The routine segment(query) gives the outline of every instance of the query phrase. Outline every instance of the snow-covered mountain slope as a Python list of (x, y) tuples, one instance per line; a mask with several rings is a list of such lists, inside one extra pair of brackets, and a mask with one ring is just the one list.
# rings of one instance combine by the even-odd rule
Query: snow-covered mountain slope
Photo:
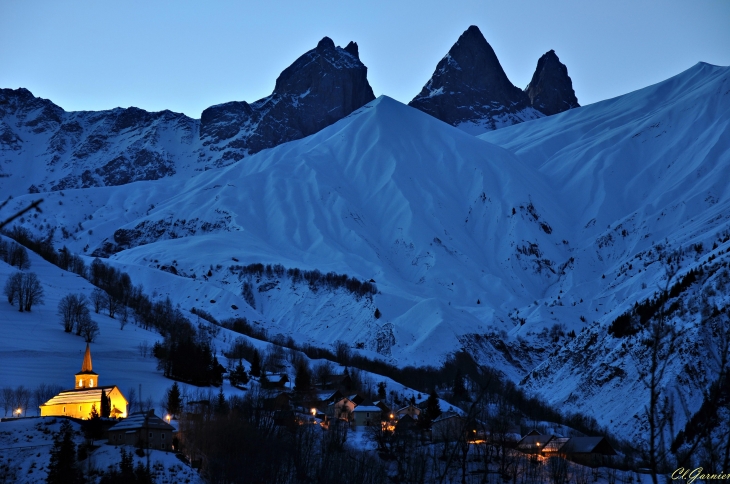
[(91, 187), (123, 185), (135, 181), (160, 179), (176, 175), (183, 178), (211, 168), (232, 164), (248, 155), (282, 143), (307, 136), (340, 119), (373, 99), (374, 95), (367, 79), (367, 69), (359, 60), (357, 43), (351, 42), (344, 48), (336, 47), (330, 38), (324, 37), (317, 46), (300, 57), (279, 76), (273, 94), (250, 105), (244, 101), (227, 103), (207, 108), (199, 120), (168, 111), (151, 113), (134, 107), (95, 112), (67, 112), (48, 100), (34, 97), (27, 89), (0, 89), (0, 192), (6, 195)]
[(656, 247), (663, 246), (668, 254), (684, 248), (673, 260), (681, 262), (680, 276), (692, 269), (702, 268), (706, 275), (681, 293), (680, 309), (670, 317), (684, 335), (677, 341), (678, 355), (664, 355), (670, 361), (663, 383), (675, 399), (676, 424), (679, 428), (698, 407), (702, 393), (718, 375), (717, 332), (727, 332), (727, 321), (723, 315), (728, 305), (728, 235), (730, 231), (730, 194), (727, 183), (730, 178), (730, 68), (699, 64), (671, 79), (627, 95), (480, 136), (511, 151), (550, 186), (560, 206), (570, 208), (571, 232), (566, 236), (573, 243), (574, 271), (560, 288), (563, 302), (581, 308), (572, 314), (598, 322), (587, 326), (570, 344), (556, 350), (525, 379), (527, 387), (568, 410), (591, 410), (605, 422), (628, 435), (639, 433), (646, 424), (640, 419), (648, 395), (639, 375), (647, 370), (647, 348), (641, 344), (642, 332), (635, 338), (617, 338), (608, 334), (608, 325), (618, 316), (664, 287), (665, 269)]
[[(509, 309), (541, 292), (558, 278), (559, 267), (569, 256), (559, 237), (560, 224), (539, 216), (539, 212), (560, 214), (539, 180), (530, 176), (514, 156), (384, 96), (318, 134), (252, 156), (244, 163), (200, 174), (196, 178), (46, 194), (48, 211), (27, 225), (39, 234), (49, 227), (63, 227), (57, 244), (66, 243), (72, 250), (115, 254), (111, 260), (154, 268), (175, 265), (177, 274), (205, 276), (240, 297), (243, 279), (228, 267), (258, 262), (296, 268), (348, 274), (364, 281), (375, 280), (381, 293), (372, 301), (341, 291), (312, 293), (282, 281), (277, 291), (256, 292), (257, 296), (274, 302), (259, 305), (260, 317), (287, 331), (305, 333), (316, 342), (340, 338), (374, 348), (377, 333), (394, 331), (393, 350), (381, 347), (381, 353), (424, 364), (458, 345), (460, 334), (489, 326), (494, 318), (500, 330), (512, 326), (499, 321)], [(327, 321), (341, 318), (353, 321), (330, 329)], [(377, 305), (384, 317), (376, 321), (373, 314)], [(19, 197), (11, 207), (24, 203), (27, 197)]]
[[(69, 190), (44, 194), (43, 214), (27, 215), (19, 222), (39, 236), (54, 230), (54, 243), (80, 253), (106, 255), (149, 289), (168, 295), (185, 310), (195, 306), (220, 318), (242, 315), (277, 334), (291, 335), (302, 342), (327, 346), (338, 339), (400, 363), (435, 364), (449, 352), (462, 347), (565, 410), (583, 410), (627, 437), (640, 431), (634, 416), (647, 397), (636, 377), (643, 367), (640, 339), (610, 336), (607, 329), (615, 318), (655, 293), (665, 275), (658, 245), (683, 261), (682, 272), (704, 264), (705, 274), (681, 293), (689, 301), (701, 296), (720, 310), (727, 305), (724, 266), (730, 231), (730, 199), (726, 184), (730, 167), (730, 69), (701, 64), (665, 82), (625, 96), (513, 126), (477, 138), (383, 96), (314, 135), (254, 154), (243, 163), (212, 169), (189, 178), (176, 177), (119, 186)], [(690, 393), (682, 401), (690, 413), (697, 409), (700, 392), (716, 377), (711, 345), (688, 349), (672, 361), (665, 381), (687, 382)], [(286, 269), (330, 271), (377, 284), (378, 294), (363, 295), (290, 276)], [(686, 329), (683, 345), (705, 336), (716, 321), (688, 302), (686, 310), (673, 313), (678, 325)], [(38, 196), (18, 196), (0, 212), (1, 219)], [(258, 272), (244, 269), (250, 263), (271, 264), (271, 269)]]

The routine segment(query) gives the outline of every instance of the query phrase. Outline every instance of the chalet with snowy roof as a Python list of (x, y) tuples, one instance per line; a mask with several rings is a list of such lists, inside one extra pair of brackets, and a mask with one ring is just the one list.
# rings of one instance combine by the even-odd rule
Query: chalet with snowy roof
[(395, 413), (397, 419), (399, 419), (406, 415), (407, 415), (414, 419), (417, 419), (421, 412), (421, 409), (413, 405), (409, 405), (397, 410)]
[(611, 457), (617, 455), (615, 451), (605, 437), (573, 437), (567, 440), (560, 448), (558, 453), (568, 459), (579, 464), (592, 467), (597, 467), (605, 465), (610, 461)]
[(127, 400), (116, 385), (99, 386), (99, 375), (93, 371), (89, 344), (87, 344), (81, 371), (75, 374), (75, 389), (64, 390), (40, 406), (41, 416), (63, 416), (84, 419), (89, 419), (93, 407), (99, 413), (101, 413), (101, 407), (102, 393), (109, 399), (111, 412), (109, 417), (122, 418), (127, 416)]
[(364, 402), (361, 404), (356, 406), (352, 412), (353, 418), (353, 426), (372, 426), (381, 424), (381, 409), (377, 406)]
[(534, 434), (532, 431), (531, 433), (522, 438), (516, 445), (516, 449), (527, 454), (535, 454), (540, 455), (542, 450), (554, 437), (551, 435)]
[(288, 375), (285, 373), (280, 373), (278, 374), (272, 374), (266, 375), (266, 377), (262, 383), (262, 388), (269, 389), (282, 390), (286, 389), (289, 382), (290, 381)]
[(175, 430), (171, 425), (159, 417), (155, 415), (153, 410), (146, 412), (137, 412), (115, 425), (108, 430), (108, 443), (114, 445), (139, 445), (153, 449), (168, 450), (173, 450), (172, 445), (172, 441)]
[(432, 422), (431, 429), (432, 440), (436, 442), (445, 441), (454, 441), (459, 439), (463, 434), (465, 427), (465, 421), (458, 413), (451, 411), (447, 411), (442, 414)]

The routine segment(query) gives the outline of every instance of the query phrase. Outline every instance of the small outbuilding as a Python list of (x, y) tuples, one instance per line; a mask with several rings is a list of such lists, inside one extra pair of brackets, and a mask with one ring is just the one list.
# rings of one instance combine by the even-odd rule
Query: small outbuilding
[(572, 437), (560, 447), (559, 453), (568, 459), (579, 464), (593, 467), (597, 467), (605, 465), (610, 461), (611, 457), (617, 455), (616, 452), (605, 437), (597, 436), (599, 437)]
[(114, 445), (139, 445), (153, 449), (168, 450), (173, 450), (172, 445), (173, 434), (176, 429), (159, 417), (155, 415), (153, 409), (148, 412), (139, 412), (132, 414), (128, 417), (115, 425), (108, 430), (108, 443)]

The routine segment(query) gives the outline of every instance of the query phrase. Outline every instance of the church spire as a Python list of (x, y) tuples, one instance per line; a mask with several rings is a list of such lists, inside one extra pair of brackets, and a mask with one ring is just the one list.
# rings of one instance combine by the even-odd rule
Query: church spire
[(86, 348), (81, 371), (83, 373), (88, 372), (92, 372), (92, 363), (90, 349), (88, 342)]
[(75, 388), (79, 389), (82, 388), (89, 388), (98, 386), (98, 374), (92, 370), (92, 362), (89, 344), (87, 344), (81, 371), (75, 375)]

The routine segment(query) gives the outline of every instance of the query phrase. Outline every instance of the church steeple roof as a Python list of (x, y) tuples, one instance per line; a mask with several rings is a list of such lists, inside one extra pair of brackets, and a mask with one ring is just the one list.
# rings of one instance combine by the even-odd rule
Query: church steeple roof
[(86, 349), (83, 361), (81, 372), (77, 373), (77, 375), (82, 374), (90, 374), (97, 375), (92, 369), (92, 363), (90, 349), (88, 342), (86, 348)]

